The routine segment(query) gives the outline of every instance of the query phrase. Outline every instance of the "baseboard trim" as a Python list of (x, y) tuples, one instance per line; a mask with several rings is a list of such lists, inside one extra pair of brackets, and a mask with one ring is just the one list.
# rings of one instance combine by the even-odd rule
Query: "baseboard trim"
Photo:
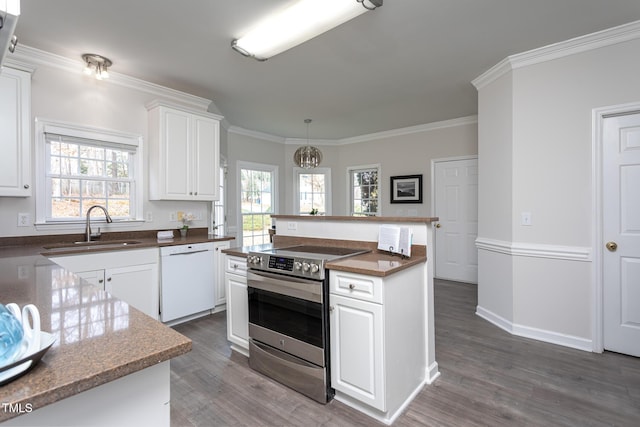
[(576, 349), (591, 352), (593, 351), (593, 344), (592, 340), (579, 337), (522, 325), (516, 324), (480, 306), (476, 306), (476, 315), (484, 319), (498, 327), (513, 335)]

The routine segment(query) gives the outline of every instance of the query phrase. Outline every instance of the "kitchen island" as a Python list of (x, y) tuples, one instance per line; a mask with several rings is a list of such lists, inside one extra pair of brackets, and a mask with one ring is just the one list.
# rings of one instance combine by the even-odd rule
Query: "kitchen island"
[[(273, 215), (276, 231), (271, 246), (234, 248), (222, 251), (227, 254), (228, 338), (232, 343), (232, 349), (249, 356), (249, 339), (247, 331), (247, 262), (242, 260), (249, 252), (302, 245), (362, 249), (368, 252), (329, 261), (323, 266), (330, 273), (328, 302), (329, 306), (331, 385), (335, 390), (335, 399), (355, 408), (386, 424), (391, 424), (426, 384), (431, 384), (439, 375), (435, 354), (433, 296), (433, 232), (432, 223), (438, 218), (378, 217), (344, 217)], [(409, 227), (413, 238), (410, 258), (377, 249), (378, 234), (381, 225)]]
[(39, 308), (41, 319), (41, 329), (55, 336), (55, 342), (39, 363), (31, 371), (0, 388), (0, 425), (169, 425), (170, 419), (169, 399), (170, 379), (169, 360), (191, 350), (191, 340), (178, 333), (97, 287), (93, 286), (38, 253), (43, 250), (39, 245), (25, 246), (7, 246), (0, 248), (0, 296), (3, 303), (14, 302), (21, 306), (31, 303)]

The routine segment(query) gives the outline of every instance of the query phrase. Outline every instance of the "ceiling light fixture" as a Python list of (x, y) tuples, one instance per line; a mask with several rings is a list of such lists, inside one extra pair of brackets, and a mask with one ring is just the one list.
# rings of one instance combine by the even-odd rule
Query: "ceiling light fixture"
[(101, 80), (109, 78), (108, 67), (112, 66), (112, 61), (107, 58), (100, 55), (94, 54), (83, 54), (82, 57), (85, 63), (84, 74), (91, 75), (95, 73), (96, 79)]
[(241, 38), (233, 40), (231, 44), (232, 48), (243, 55), (261, 61), (265, 60), (321, 34), (368, 11), (381, 6), (384, 0), (300, 0), (299, 1), (275, 14), (269, 16), (257, 25)]
[(312, 120), (310, 119), (305, 119), (304, 121), (307, 126), (307, 145), (298, 148), (294, 154), (293, 158), (295, 164), (299, 167), (306, 169), (310, 169), (319, 166), (322, 160), (322, 155), (321, 151), (317, 148), (309, 145), (309, 126)]

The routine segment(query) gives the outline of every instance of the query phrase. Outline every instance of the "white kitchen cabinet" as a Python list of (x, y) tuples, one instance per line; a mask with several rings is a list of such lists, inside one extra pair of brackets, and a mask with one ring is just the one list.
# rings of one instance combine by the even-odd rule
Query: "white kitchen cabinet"
[(147, 105), (149, 124), (149, 163), (150, 179), (149, 194), (150, 200), (175, 200), (214, 201), (219, 199), (219, 137), (221, 116), (203, 112), (196, 112), (166, 103), (156, 101)]
[(336, 390), (340, 390), (366, 404), (383, 411), (385, 410), (384, 388), (383, 339), (383, 309), (382, 305), (336, 295), (330, 295), (331, 317), (331, 359), (332, 385)]
[(222, 253), (222, 250), (230, 248), (230, 242), (226, 241), (214, 242), (214, 267), (216, 295), (215, 298), (215, 307), (217, 312), (226, 305), (226, 294), (225, 271), (225, 265), (224, 260), (226, 255)]
[(330, 335), (331, 385), (336, 391), (336, 399), (356, 408), (387, 424), (391, 424), (425, 384), (426, 352), (424, 324), (424, 284), (425, 264), (419, 264), (385, 277), (377, 277), (341, 271), (330, 270)]
[(154, 264), (142, 264), (105, 269), (104, 290), (157, 320), (159, 311), (158, 306), (159, 302), (158, 283), (158, 263)]
[(0, 196), (26, 197), (31, 196), (32, 189), (31, 176), (31, 139), (30, 135), (31, 123), (31, 73), (4, 67), (0, 71), (0, 145), (2, 152), (0, 159)]
[(247, 280), (246, 258), (227, 255), (225, 262), (225, 278), (227, 301), (227, 329), (228, 339), (231, 343), (231, 349), (247, 356), (249, 355), (248, 310), (248, 301)]
[(153, 318), (158, 320), (159, 308), (158, 248), (146, 248), (146, 249), (109, 251), (75, 255), (55, 256), (49, 257), (52, 261), (83, 278), (93, 284), (101, 287), (106, 291)]

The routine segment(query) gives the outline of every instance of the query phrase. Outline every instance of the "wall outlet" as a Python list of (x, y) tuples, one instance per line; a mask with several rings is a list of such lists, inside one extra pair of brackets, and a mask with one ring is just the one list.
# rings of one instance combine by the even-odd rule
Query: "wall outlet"
[(18, 215), (17, 226), (20, 227), (27, 227), (31, 225), (31, 217), (29, 213), (19, 213)]
[(526, 226), (531, 226), (532, 224), (532, 214), (529, 212), (522, 212), (521, 215), (521, 225)]
[(176, 212), (172, 212), (170, 213), (169, 214), (169, 221), (176, 222), (177, 220), (177, 214)]
[(297, 222), (288, 222), (287, 225), (287, 229), (290, 230), (297, 230)]
[(146, 221), (151, 222), (153, 221), (153, 216), (152, 212), (147, 212), (146, 215)]

